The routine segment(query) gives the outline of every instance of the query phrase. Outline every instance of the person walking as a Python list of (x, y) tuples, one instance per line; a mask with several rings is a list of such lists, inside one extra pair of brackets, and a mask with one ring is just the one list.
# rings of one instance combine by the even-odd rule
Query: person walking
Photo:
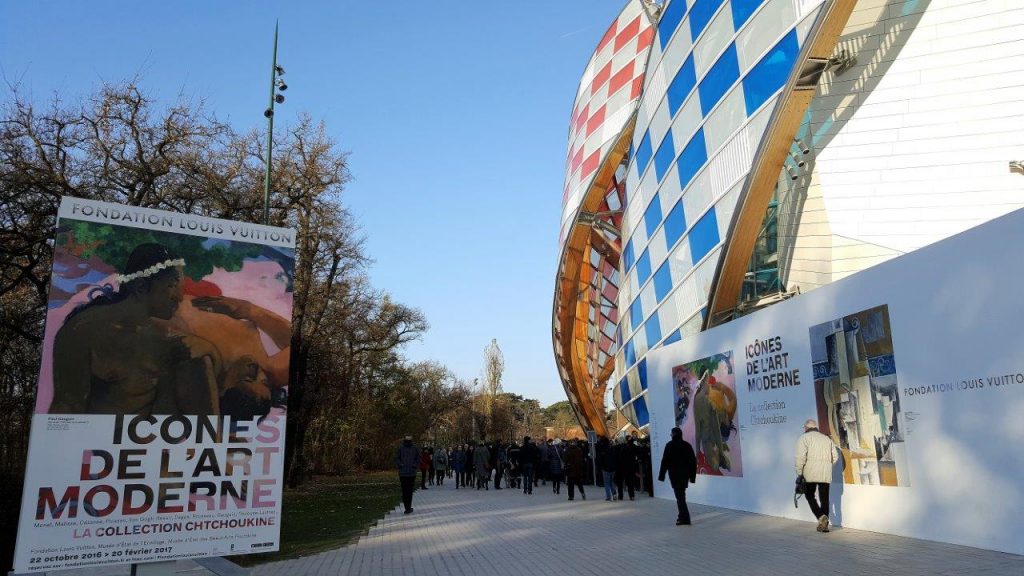
[[(833, 467), (838, 460), (838, 453), (835, 445), (830, 437), (820, 432), (814, 419), (808, 419), (804, 425), (804, 432), (798, 439), (796, 445), (795, 469), (798, 476), (803, 476), (806, 483), (805, 497), (813, 514), (818, 521), (817, 532), (829, 532), (829, 493)], [(818, 500), (814, 499), (817, 491)]]
[(499, 441), (495, 443), (495, 453), (489, 458), (495, 461), (495, 490), (502, 490), (502, 476), (508, 466), (508, 456), (505, 451), (505, 446)]
[(583, 479), (585, 471), (585, 461), (584, 452), (575, 439), (573, 439), (566, 450), (565, 455), (565, 464), (566, 482), (568, 489), (568, 501), (574, 501), (574, 487), (578, 487), (582, 499), (586, 500), (585, 492), (583, 486)]
[(432, 463), (430, 451), (427, 447), (424, 447), (421, 452), (420, 459), (419, 468), (421, 472), (421, 484), (420, 489), (424, 490), (428, 490), (427, 483), (428, 476), (432, 468)]
[(541, 484), (546, 486), (549, 467), (548, 453), (545, 445), (542, 440), (539, 444), (534, 444), (537, 448), (537, 460), (535, 464), (535, 475), (534, 486), (537, 487), (537, 480), (539, 477)]
[(433, 457), (433, 464), (436, 484), (439, 486), (443, 485), (446, 473), (449, 463), (449, 457), (445, 447), (440, 447), (435, 450)]
[(560, 447), (553, 444), (552, 440), (548, 439), (546, 450), (548, 455), (548, 469), (552, 484), (552, 489), (554, 494), (559, 494), (564, 470), (563, 458), (560, 451)]
[(405, 515), (413, 512), (412, 499), (415, 483), (416, 472), (420, 461), (420, 455), (419, 451), (413, 444), (411, 435), (406, 435), (398, 449), (395, 458), (395, 464), (398, 469)]
[(519, 454), (521, 472), (523, 483), (523, 494), (532, 494), (534, 483), (534, 478), (535, 466), (538, 461), (538, 449), (529, 436), (525, 436), (523, 444)]
[(465, 445), (456, 447), (451, 457), (452, 465), (454, 472), (455, 486), (457, 490), (461, 487), (465, 487), (464, 480), (464, 475), (466, 464), (466, 454)]
[(489, 478), (490, 472), (489, 467), (490, 453), (486, 446), (481, 441), (474, 451), (473, 458), (474, 470), (476, 474), (476, 486), (477, 490), (483, 488), (489, 491)]
[(617, 452), (616, 486), (619, 500), (624, 500), (624, 488), (628, 489), (630, 501), (635, 500), (635, 496), (638, 465), (637, 449), (635, 443), (635, 438), (630, 435), (625, 443), (616, 446)]
[(692, 446), (682, 438), (682, 432), (680, 428), (674, 426), (671, 430), (671, 439), (666, 445), (663, 455), (658, 480), (663, 483), (667, 472), (676, 498), (678, 511), (676, 525), (691, 525), (691, 520), (686, 501), (685, 492), (689, 484), (696, 481), (697, 461)]
[(605, 501), (611, 501), (615, 495), (614, 482), (614, 474), (617, 468), (617, 464), (615, 458), (615, 452), (606, 436), (601, 436), (597, 442), (595, 450), (596, 463), (600, 472), (606, 496)]

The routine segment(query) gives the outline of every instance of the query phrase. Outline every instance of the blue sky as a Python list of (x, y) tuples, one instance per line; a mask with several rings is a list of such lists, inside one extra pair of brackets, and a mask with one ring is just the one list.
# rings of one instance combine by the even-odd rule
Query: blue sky
[(557, 237), (568, 123), (580, 74), (604, 32), (626, 0), (498, 1), (475, 2), (425, 1), (243, 2), (239, 1), (135, 2), (131, 1), (5, 2), (0, 10), (0, 70), (6, 83), (17, 82), (38, 101), (57, 93), (69, 101), (90, 94), (103, 80), (118, 81), (141, 73), (145, 90), (165, 102), (182, 95), (205, 98), (209, 109), (241, 131), (264, 126), (274, 18), (281, 18), (279, 61), (286, 69), (287, 102), (277, 109), (276, 121), (292, 122), (301, 111), (323, 120), (341, 148), (349, 151), (353, 180), (343, 198), (366, 233), (374, 284), (425, 313), (432, 327), (423, 340), (406, 349), (410, 359), (438, 359), (465, 379), (480, 376), (484, 348), (496, 337), (506, 359), (504, 389), (549, 403), (565, 399), (553, 361), (550, 336), (551, 305), (558, 254)]

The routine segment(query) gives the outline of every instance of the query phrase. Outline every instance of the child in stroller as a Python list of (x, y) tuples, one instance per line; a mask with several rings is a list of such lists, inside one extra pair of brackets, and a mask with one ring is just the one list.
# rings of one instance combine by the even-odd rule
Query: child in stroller
[(522, 479), (521, 478), (519, 466), (517, 459), (513, 460), (511, 458), (508, 462), (508, 466), (505, 477), (506, 488), (521, 488)]

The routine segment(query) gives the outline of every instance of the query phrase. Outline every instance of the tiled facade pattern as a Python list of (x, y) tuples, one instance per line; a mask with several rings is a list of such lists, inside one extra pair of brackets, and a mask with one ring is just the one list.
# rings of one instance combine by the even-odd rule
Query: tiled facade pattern
[(820, 0), (670, 0), (663, 9), (651, 50), (645, 88), (639, 108), (627, 178), (627, 198), (623, 230), (623, 279), (619, 295), (621, 345), (616, 358), (614, 401), (631, 421), (642, 427), (648, 424), (645, 355), (651, 348), (678, 340), (700, 330), (711, 282), (741, 188), (778, 97), (793, 68), (802, 45), (824, 1)]
[(570, 120), (562, 204), (560, 240), (564, 240), (573, 217), (589, 187), (593, 177), (634, 111), (637, 99), (641, 93), (644, 75), (644, 66), (654, 34), (654, 30), (640, 0), (631, 0), (607, 30), (597, 47), (581, 78)]

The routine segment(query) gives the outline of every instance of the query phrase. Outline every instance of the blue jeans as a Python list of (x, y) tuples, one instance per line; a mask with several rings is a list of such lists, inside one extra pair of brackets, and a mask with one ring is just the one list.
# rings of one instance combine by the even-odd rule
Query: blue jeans
[(606, 495), (606, 499), (611, 499), (616, 495), (613, 483), (614, 479), (614, 471), (603, 471), (602, 469), (602, 474), (604, 487)]
[(532, 493), (534, 473), (534, 468), (533, 464), (525, 464), (522, 468), (523, 487), (524, 493)]

